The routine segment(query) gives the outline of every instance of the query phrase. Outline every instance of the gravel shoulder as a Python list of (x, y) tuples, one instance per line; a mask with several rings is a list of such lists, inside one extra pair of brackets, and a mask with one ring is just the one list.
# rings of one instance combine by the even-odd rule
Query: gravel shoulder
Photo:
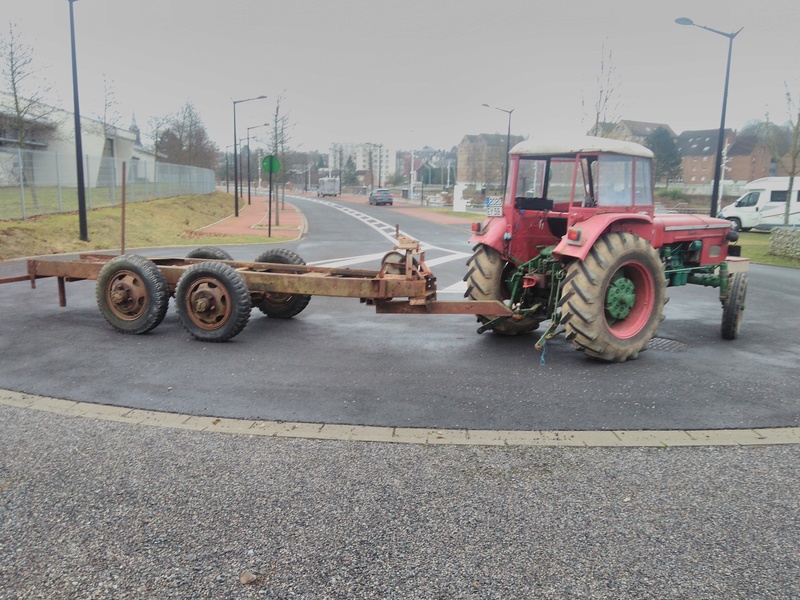
[(610, 449), (433, 446), (268, 438), (145, 427), (0, 406), (4, 432), (0, 437), (2, 509), (0, 529), (0, 598), (567, 598), (787, 598), (800, 596), (799, 476), (800, 446)]

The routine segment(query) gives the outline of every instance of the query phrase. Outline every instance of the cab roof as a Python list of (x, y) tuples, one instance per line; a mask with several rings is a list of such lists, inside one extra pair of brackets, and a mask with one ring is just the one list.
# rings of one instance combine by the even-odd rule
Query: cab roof
[(584, 153), (605, 153), (650, 158), (654, 156), (653, 152), (642, 145), (632, 142), (599, 137), (585, 136), (574, 138), (566, 138), (553, 141), (526, 140), (517, 144), (509, 151), (513, 155), (539, 156), (566, 155)]

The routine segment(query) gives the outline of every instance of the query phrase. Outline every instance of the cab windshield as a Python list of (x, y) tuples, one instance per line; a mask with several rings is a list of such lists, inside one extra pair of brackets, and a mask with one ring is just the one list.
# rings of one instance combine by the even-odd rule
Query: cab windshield
[(520, 157), (517, 173), (516, 199), (545, 199), (555, 204), (566, 203), (587, 207), (596, 206), (639, 206), (652, 204), (651, 162), (645, 158), (606, 154), (572, 157), (532, 158)]

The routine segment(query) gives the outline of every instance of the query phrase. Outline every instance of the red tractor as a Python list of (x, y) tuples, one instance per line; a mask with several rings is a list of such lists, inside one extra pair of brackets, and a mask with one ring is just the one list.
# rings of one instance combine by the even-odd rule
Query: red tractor
[(576, 348), (593, 357), (610, 362), (634, 359), (647, 348), (663, 318), (667, 287), (691, 283), (718, 288), (722, 309), (722, 338), (736, 339), (745, 301), (748, 261), (739, 257), (740, 247), (728, 244), (738, 239), (729, 221), (700, 215), (655, 214), (651, 168), (652, 152), (639, 144), (588, 136), (570, 143), (544, 145), (525, 140), (510, 151), (506, 197), (487, 199), (487, 218), (470, 240), (477, 243), (468, 264), (466, 297), (473, 300), (501, 300), (514, 312), (510, 317), (479, 316), (480, 332), (491, 330), (505, 336), (535, 331), (543, 321), (551, 320), (537, 346), (563, 331)]

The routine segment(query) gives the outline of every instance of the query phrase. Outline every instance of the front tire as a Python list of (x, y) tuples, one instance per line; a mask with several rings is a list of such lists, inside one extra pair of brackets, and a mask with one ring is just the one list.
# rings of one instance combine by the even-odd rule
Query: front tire
[(230, 265), (220, 262), (202, 262), (191, 266), (183, 273), (178, 281), (175, 294), (177, 311), (184, 328), (196, 339), (208, 342), (223, 342), (232, 338), (242, 331), (246, 325), (252, 308), (250, 294), (243, 277)]
[[(463, 297), (476, 301), (504, 301), (508, 299), (508, 294), (505, 283), (505, 274), (508, 264), (496, 249), (479, 243), (475, 248), (473, 255), (467, 260), (468, 271), (464, 278), (467, 283), (467, 290)], [(512, 336), (531, 332), (537, 329), (540, 323), (540, 319), (533, 317), (526, 317), (519, 320), (508, 318), (496, 321), (493, 326), (493, 331), (499, 335)], [(478, 321), (485, 324), (492, 320), (496, 317), (479, 315)]]
[(127, 334), (142, 334), (150, 331), (160, 324), (167, 312), (169, 297), (168, 287), (164, 275), (153, 262), (137, 255), (122, 255), (109, 260), (100, 270), (96, 284), (96, 297), (98, 306), (106, 321), (119, 332)]
[[(269, 292), (265, 298), (256, 304), (260, 311), (271, 318), (284, 319), (292, 318), (304, 310), (310, 302), (311, 295), (288, 294), (275, 292)], [(306, 265), (305, 261), (297, 254), (289, 250), (280, 248), (265, 251), (256, 258), (254, 262), (274, 263), (292, 265)]]
[(645, 240), (631, 233), (619, 232), (604, 235), (594, 244), (584, 261), (576, 260), (569, 265), (562, 287), (560, 323), (566, 328), (566, 336), (576, 348), (588, 355), (602, 360), (621, 362), (637, 358), (640, 352), (646, 350), (661, 321), (666, 300), (666, 282), (662, 263), (656, 250)]
[(745, 301), (747, 286), (747, 277), (746, 273), (736, 273), (730, 279), (728, 291), (728, 298), (723, 307), (723, 314), (721, 326), (721, 334), (724, 340), (733, 340), (738, 338), (741, 321), (745, 307)]

